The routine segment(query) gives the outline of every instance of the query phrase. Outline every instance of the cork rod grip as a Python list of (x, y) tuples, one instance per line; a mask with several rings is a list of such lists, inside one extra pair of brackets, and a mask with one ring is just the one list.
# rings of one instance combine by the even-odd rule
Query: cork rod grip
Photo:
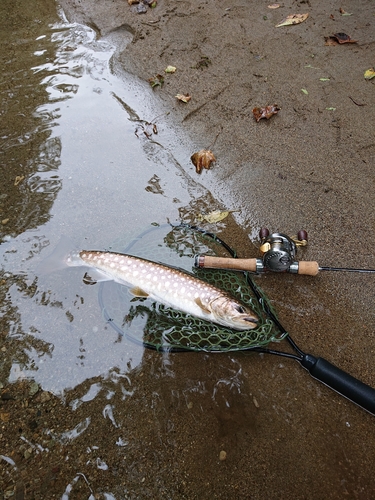
[(319, 270), (319, 266), (317, 262), (313, 261), (300, 261), (298, 264), (298, 274), (305, 275), (315, 276), (318, 274)]
[(204, 255), (198, 255), (196, 263), (197, 267), (204, 268), (229, 269), (239, 270), (246, 271), (256, 271), (256, 259), (242, 259), (228, 258), (216, 257)]

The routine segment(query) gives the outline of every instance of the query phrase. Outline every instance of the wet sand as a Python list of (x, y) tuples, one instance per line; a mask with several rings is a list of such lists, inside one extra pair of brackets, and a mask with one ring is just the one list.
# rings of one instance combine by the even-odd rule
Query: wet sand
[[(160, 1), (157, 7), (139, 15), (124, 1), (85, 2), (64, 0), (60, 3), (69, 19), (93, 26), (101, 37), (126, 30), (134, 39), (114, 60), (114, 68), (147, 81), (170, 65), (178, 67), (175, 74), (166, 75), (163, 87), (154, 89), (155, 109), (167, 112), (177, 144), (184, 133), (198, 148), (208, 148), (219, 134), (212, 149), (217, 159), (213, 169), (201, 173), (200, 182), (229, 209), (241, 208), (223, 235), (243, 257), (257, 257), (256, 236), (261, 226), (291, 234), (305, 228), (310, 235), (309, 247), (298, 256), (327, 266), (374, 267), (372, 236), (375, 225), (373, 206), (375, 145), (374, 138), (374, 81), (364, 81), (363, 72), (373, 65), (375, 10), (371, 1), (351, 2), (343, 7), (352, 16), (341, 16), (337, 2), (296, 3), (274, 10), (259, 2), (216, 2)], [(43, 442), (39, 419), (57, 434), (90, 416), (92, 425), (72, 444), (50, 437), (51, 453), (27, 462), (20, 456), (20, 469), (25, 472), (18, 491), (39, 492), (31, 498), (55, 498), (77, 472), (86, 475), (97, 498), (104, 498), (102, 492), (111, 491), (115, 498), (220, 498), (370, 499), (375, 497), (373, 466), (375, 456), (374, 417), (309, 377), (294, 361), (254, 354), (172, 354), (166, 356), (146, 351), (141, 370), (136, 373), (137, 389), (132, 396), (121, 398), (114, 377), (102, 382), (104, 389), (116, 392), (111, 402), (116, 409), (121, 432), (107, 418), (105, 427), (98, 406), (106, 406), (105, 390), (96, 399), (80, 406), (72, 418), (68, 404), (87, 392), (93, 379), (70, 392), (64, 402), (50, 394), (31, 396), (26, 382), (20, 382), (22, 397), (7, 400), (20, 417), (10, 422), (9, 434), (21, 432), (23, 414), (28, 407), (28, 425), (36, 442)], [(304, 350), (324, 357), (375, 388), (374, 276), (323, 272), (315, 278), (286, 275), (265, 275), (256, 278), (270, 299), (283, 323)], [(277, 103), (281, 109), (275, 117), (255, 123), (252, 107)], [(286, 15), (309, 12), (309, 18), (298, 26), (274, 28)], [(358, 43), (326, 46), (325, 37), (344, 31)], [(88, 498), (89, 490), (81, 475), (74, 487), (75, 498)], [(176, 93), (189, 93), (193, 98), (186, 104), (175, 101)], [(188, 156), (183, 165), (192, 176), (197, 176)], [(114, 445), (122, 431), (126, 434), (127, 446)], [(105, 457), (109, 470), (92, 467)], [(99, 449), (87, 452), (87, 444), (95, 439)], [(31, 473), (40, 479), (34, 485)], [(70, 460), (63, 460), (69, 448)]]

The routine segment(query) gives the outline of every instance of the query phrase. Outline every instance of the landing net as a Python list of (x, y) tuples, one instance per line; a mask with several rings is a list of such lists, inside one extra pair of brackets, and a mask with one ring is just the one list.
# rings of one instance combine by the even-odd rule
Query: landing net
[[(146, 347), (162, 351), (200, 351), (215, 352), (247, 350), (265, 346), (270, 343), (282, 340), (286, 334), (280, 334), (271, 321), (249, 287), (244, 273), (209, 269), (192, 269), (195, 254), (201, 253), (215, 255), (223, 249), (218, 243), (195, 231), (166, 224), (162, 226), (152, 226), (136, 236), (128, 235), (116, 241), (108, 250), (116, 252), (125, 253), (183, 269), (208, 282), (230, 293), (252, 309), (260, 317), (259, 326), (255, 329), (241, 332), (208, 322), (157, 303), (149, 299), (134, 298), (129, 292), (128, 288), (114, 282), (101, 282), (99, 290), (99, 302), (104, 319), (116, 330), (118, 334)], [(267, 300), (263, 295), (261, 303), (265, 304)]]

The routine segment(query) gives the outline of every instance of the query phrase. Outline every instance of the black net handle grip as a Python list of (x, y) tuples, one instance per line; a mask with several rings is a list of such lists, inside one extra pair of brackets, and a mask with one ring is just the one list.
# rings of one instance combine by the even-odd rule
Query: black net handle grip
[(375, 389), (367, 385), (329, 362), (323, 358), (318, 358), (309, 354), (305, 354), (300, 362), (304, 368), (306, 368), (313, 377), (347, 398), (375, 416)]

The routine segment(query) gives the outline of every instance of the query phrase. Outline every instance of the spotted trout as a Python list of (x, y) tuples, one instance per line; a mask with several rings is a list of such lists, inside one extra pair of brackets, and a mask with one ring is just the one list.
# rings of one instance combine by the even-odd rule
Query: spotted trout
[(90, 268), (89, 273), (92, 282), (112, 280), (132, 288), (131, 292), (134, 296), (148, 297), (157, 302), (191, 315), (237, 330), (247, 330), (255, 328), (258, 322), (258, 317), (249, 308), (226, 292), (201, 280), (193, 275), (173, 267), (132, 256), (119, 253), (83, 250), (71, 252), (65, 259), (65, 263), (70, 266), (85, 266)]

